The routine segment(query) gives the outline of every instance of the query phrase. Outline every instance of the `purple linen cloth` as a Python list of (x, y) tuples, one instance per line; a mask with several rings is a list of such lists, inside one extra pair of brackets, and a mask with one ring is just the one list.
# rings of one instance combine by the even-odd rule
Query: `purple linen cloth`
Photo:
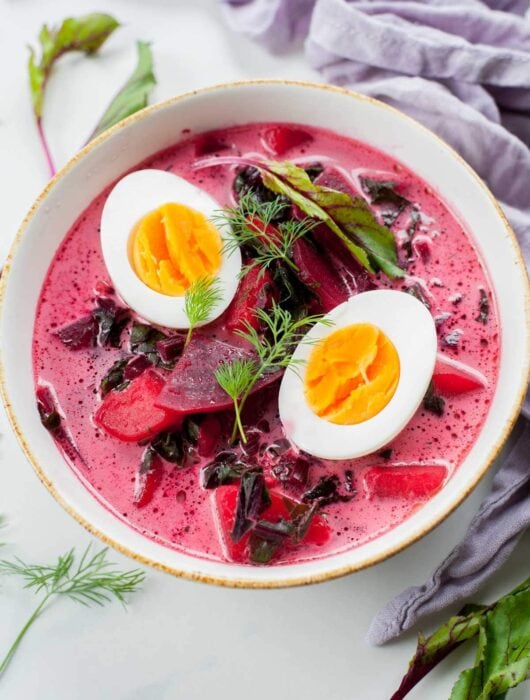
[[(514, 228), (528, 265), (530, 256), (530, 21), (524, 17), (530, 6), (530, 0), (222, 0), (230, 26), (279, 53), (304, 39), (307, 60), (330, 82), (348, 86), (396, 106), (430, 127), (460, 152), (488, 184), (502, 204)], [(381, 644), (413, 626), (424, 615), (434, 613), (471, 595), (507, 559), (530, 520), (530, 393), (518, 426), (516, 444), (494, 478), (492, 490), (473, 519), (463, 540), (444, 560), (425, 584), (404, 590), (378, 613), (368, 633), (369, 642)]]

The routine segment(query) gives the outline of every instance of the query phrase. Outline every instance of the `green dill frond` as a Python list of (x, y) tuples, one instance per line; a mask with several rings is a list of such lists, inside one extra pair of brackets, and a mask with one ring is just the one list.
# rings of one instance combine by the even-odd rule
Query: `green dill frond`
[(188, 334), (186, 340), (187, 345), (196, 326), (208, 321), (215, 307), (219, 304), (223, 297), (220, 280), (208, 277), (202, 277), (197, 279), (190, 285), (185, 294), (184, 304), (185, 312), (189, 322)]
[(53, 598), (63, 596), (86, 606), (93, 604), (102, 605), (114, 598), (124, 605), (126, 596), (136, 591), (145, 578), (144, 572), (138, 569), (124, 571), (117, 569), (115, 564), (107, 560), (107, 548), (103, 549), (93, 555), (89, 545), (76, 565), (76, 557), (73, 548), (59, 557), (53, 566), (29, 564), (18, 558), (11, 560), (0, 560), (0, 575), (13, 575), (22, 578), (25, 588), (44, 594), (39, 604), (18, 635), (0, 664), (0, 676), (4, 672), (27, 632)]
[(263, 272), (276, 260), (282, 260), (297, 273), (298, 269), (292, 259), (292, 249), (296, 241), (310, 232), (317, 223), (309, 219), (297, 220), (292, 219), (278, 223), (273, 223), (288, 205), (283, 201), (276, 199), (270, 202), (260, 203), (249, 192), (241, 197), (237, 207), (228, 207), (215, 213), (211, 220), (218, 226), (228, 226), (231, 230), (231, 234), (224, 239), (223, 252), (229, 254), (239, 247), (250, 247), (253, 252), (252, 261), (241, 270), (242, 277), (255, 266), (260, 266)]
[(277, 369), (291, 367), (299, 373), (302, 360), (293, 360), (292, 356), (298, 344), (304, 341), (304, 337), (309, 327), (319, 322), (329, 326), (333, 323), (319, 315), (307, 316), (300, 319), (293, 318), (292, 314), (274, 301), (270, 312), (259, 309), (256, 313), (264, 332), (258, 332), (250, 323), (245, 323), (246, 329), (235, 332), (251, 345), (257, 356), (257, 360), (237, 360), (221, 363), (216, 370), (216, 381), (234, 401), (236, 418), (231, 440), (234, 440), (238, 430), (244, 443), (246, 440), (240, 417), (241, 411), (256, 382), (265, 372)]
[(257, 362), (252, 359), (247, 359), (243, 358), (234, 360), (230, 362), (221, 362), (218, 366), (215, 372), (215, 377), (218, 384), (230, 397), (234, 402), (235, 420), (232, 440), (234, 440), (236, 432), (239, 430), (242, 442), (246, 444), (246, 437), (241, 418), (241, 410), (248, 394), (260, 376), (260, 371)]
[(257, 364), (253, 359), (238, 359), (231, 362), (221, 362), (218, 366), (215, 372), (215, 377), (220, 387), (235, 401), (243, 394), (256, 376)]

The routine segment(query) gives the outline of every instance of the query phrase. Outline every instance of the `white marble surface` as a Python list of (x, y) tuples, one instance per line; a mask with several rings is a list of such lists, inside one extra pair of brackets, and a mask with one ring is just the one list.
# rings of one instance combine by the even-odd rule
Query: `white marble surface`
[[(386, 700), (397, 685), (414, 647), (414, 634), (380, 649), (369, 648), (364, 639), (370, 620), (380, 606), (403, 587), (420, 582), (459, 539), (490, 484), (491, 474), (442, 526), (408, 550), (375, 568), (337, 581), (299, 589), (271, 591), (245, 591), (222, 589), (184, 581), (148, 570), (144, 590), (134, 597), (126, 613), (117, 604), (94, 611), (63, 601), (50, 608), (32, 630), (0, 683), (0, 697), (6, 700), (152, 700), (219, 698), (265, 700), (303, 697), (308, 700)], [(265, 77), (317, 78), (300, 56), (272, 57), (249, 42), (232, 36), (224, 27), (214, 0), (108, 0), (100, 4), (84, 0), (0, 0), (0, 258), (4, 255), (24, 213), (46, 181), (46, 170), (34, 129), (26, 80), (27, 44), (34, 39), (42, 22), (101, 9), (114, 13), (124, 24), (97, 59), (66, 57), (48, 85), (45, 124), (57, 162), (61, 165), (81, 144), (110, 97), (129, 72), (134, 61), (134, 38), (152, 40), (158, 79), (154, 100), (198, 86), (240, 78)], [(59, 507), (38, 481), (20, 451), (2, 412), (0, 419), (0, 510), (10, 518), (3, 555), (17, 554), (32, 561), (46, 562), (73, 545), (83, 549), (91, 537)], [(0, 653), (4, 651), (35, 604), (32, 595), (6, 579), (0, 589)], [(472, 661), (472, 651), (458, 652), (411, 693), (410, 698), (446, 699), (457, 672)], [(530, 551), (528, 536), (501, 572), (493, 578), (479, 597), (488, 602), (522, 579)], [(528, 688), (519, 688), (510, 697), (515, 700), (527, 697)], [(111, 557), (126, 567), (132, 563), (112, 551)], [(438, 620), (428, 620), (425, 627), (428, 632)]]

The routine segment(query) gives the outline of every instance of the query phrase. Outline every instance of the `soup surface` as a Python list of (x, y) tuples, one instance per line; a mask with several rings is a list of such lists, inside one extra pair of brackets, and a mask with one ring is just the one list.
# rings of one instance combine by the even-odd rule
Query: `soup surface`
[[(432, 384), (422, 404), (397, 437), (369, 454), (346, 460), (316, 458), (290, 442), (278, 413), (278, 390), (282, 369), (267, 375), (245, 405), (243, 419), (247, 442), (231, 438), (234, 415), (229, 405), (219, 411), (188, 413), (186, 418), (163, 420), (144, 438), (123, 440), (107, 431), (109, 422), (101, 418), (101, 403), (130, 398), (132, 413), (151, 410), (137, 406), (131, 388), (137, 386), (146, 403), (157, 381), (156, 394), (186, 360), (207, 375), (213, 341), (239, 344), (238, 323), (247, 319), (264, 335), (266, 330), (254, 311), (260, 306), (265, 314), (283, 301), (294, 317), (293, 297), (282, 287), (281, 260), (275, 259), (261, 276), (252, 271), (241, 281), (231, 306), (215, 321), (195, 330), (183, 356), (184, 332), (148, 324), (126, 305), (113, 285), (103, 258), (100, 234), (102, 212), (111, 187), (100, 194), (81, 215), (65, 237), (49, 269), (36, 313), (33, 349), (36, 392), (43, 421), (75, 473), (106, 508), (147, 537), (194, 556), (253, 564), (288, 563), (322, 557), (355, 547), (398, 525), (433, 496), (454, 473), (475, 441), (486, 416), (496, 382), (500, 349), (496, 310), (489, 281), (473, 242), (456, 216), (424, 181), (391, 157), (367, 145), (327, 131), (305, 126), (250, 124), (196, 137), (185, 132), (178, 144), (137, 167), (173, 172), (210, 195), (222, 207), (236, 208), (242, 195), (273, 202), (277, 195), (263, 186), (259, 165), (264, 157), (304, 168), (315, 185), (364, 198), (380, 225), (392, 231), (402, 275), (393, 277), (363, 269), (321, 223), (306, 232), (308, 251), (323, 264), (304, 260), (304, 250), (293, 253), (304, 310), (310, 314), (326, 313), (350, 296), (374, 289), (394, 289), (417, 297), (429, 310), (435, 322), (439, 356)], [(282, 216), (301, 221), (298, 205), (286, 198), (273, 226), (280, 230)], [(248, 501), (260, 490), (261, 505), (242, 506), (243, 479)], [(242, 248), (244, 262), (252, 261), (257, 249), (248, 244)], [(160, 349), (164, 336), (173, 340)], [(414, 333), (408, 340), (414, 353)]]

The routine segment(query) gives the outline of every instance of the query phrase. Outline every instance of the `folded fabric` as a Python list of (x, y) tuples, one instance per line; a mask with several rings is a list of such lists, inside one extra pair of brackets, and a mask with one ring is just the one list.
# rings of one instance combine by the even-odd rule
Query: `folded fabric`
[[(530, 5), (528, 0), (222, 0), (230, 26), (280, 53), (305, 38), (306, 59), (330, 82), (351, 87), (400, 108), (423, 123), (456, 148), (488, 184), (501, 203), (517, 235), (526, 260), (530, 264), (530, 198), (527, 193), (530, 174), (530, 22), (525, 17)], [(492, 490), (473, 519), (463, 541), (444, 560), (425, 584), (405, 590), (379, 612), (371, 627), (368, 640), (378, 645), (412, 627), (422, 617), (470, 596), (506, 560), (530, 522), (530, 426), (530, 393), (519, 422), (516, 445), (495, 476)]]

